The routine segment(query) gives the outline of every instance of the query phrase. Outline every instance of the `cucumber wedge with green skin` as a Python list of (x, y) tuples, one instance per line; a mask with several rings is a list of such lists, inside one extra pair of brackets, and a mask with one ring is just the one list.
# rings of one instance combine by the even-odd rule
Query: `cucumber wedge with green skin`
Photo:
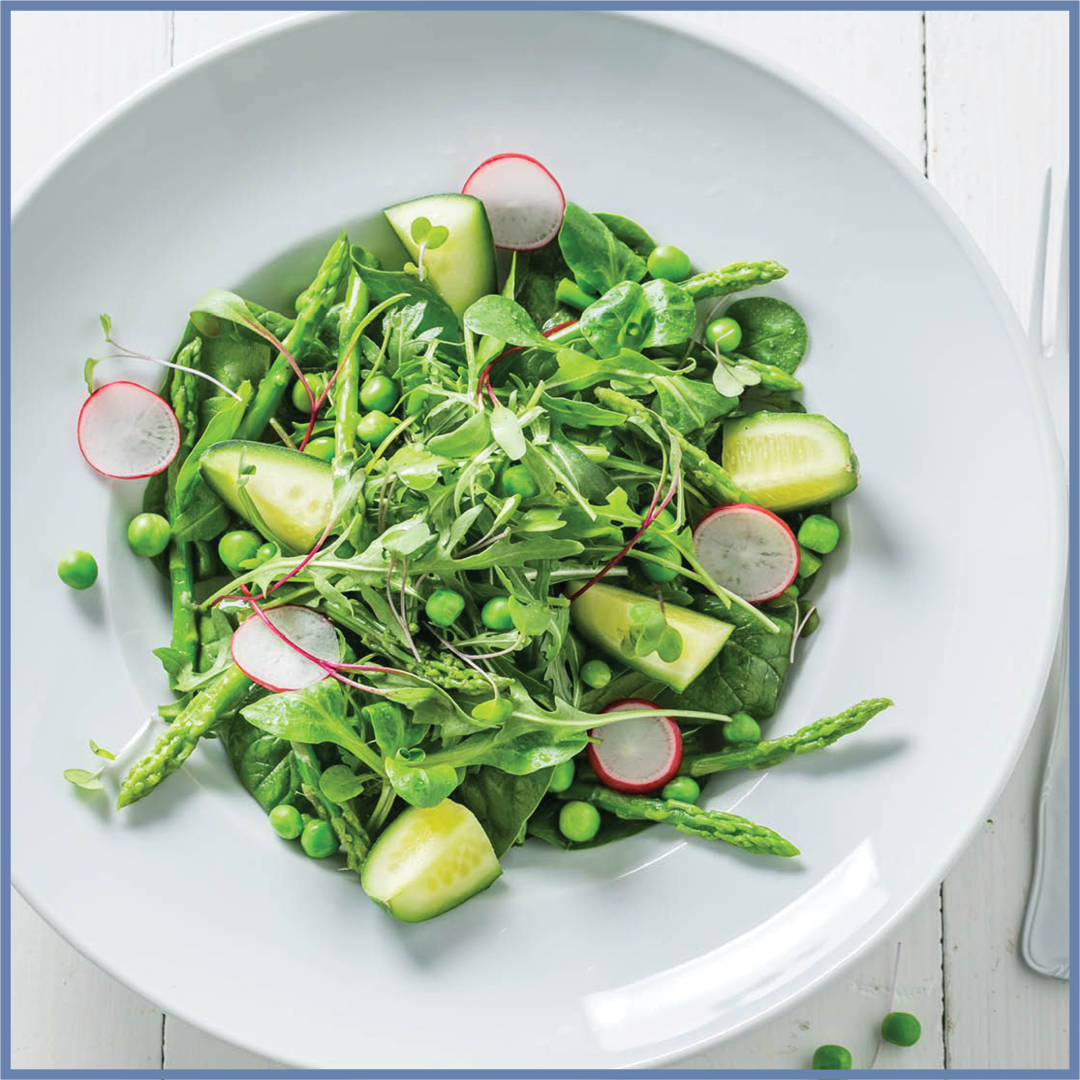
[[(277, 445), (239, 440), (216, 443), (203, 453), (199, 465), (202, 477), (227, 506), (261, 532), (266, 539), (276, 542), (286, 551), (308, 553), (324, 533), (332, 510), (333, 477), (331, 464), (311, 455)], [(241, 499), (239, 488), (241, 478), (247, 479), (244, 488), (248, 500)], [(252, 469), (253, 473), (243, 476), (241, 469)]]
[(450, 234), (443, 244), (434, 250), (425, 250), (422, 262), (424, 278), (432, 283), (460, 320), (468, 307), (482, 296), (497, 292), (496, 258), (491, 229), (483, 203), (474, 197), (460, 194), (430, 196), (388, 207), (384, 214), (413, 261), (419, 264), (420, 250), (411, 233), (412, 223), (419, 218), (427, 218), (433, 227), (445, 226)]
[(786, 511), (823, 504), (851, 493), (858, 484), (858, 462), (847, 435), (824, 416), (811, 414), (763, 412), (725, 423), (723, 439), (722, 466), (755, 503), (774, 511)]
[(664, 684), (681, 693), (706, 669), (723, 647), (734, 627), (698, 612), (670, 605), (664, 606), (667, 623), (682, 635), (683, 651), (677, 660), (668, 663), (655, 652), (646, 656), (626, 655), (621, 648), (631, 625), (630, 608), (640, 604), (660, 605), (650, 597), (609, 585), (599, 584), (593, 586), (570, 605), (571, 621), (579, 634), (594, 646), (629, 667)]
[(379, 837), (366, 859), (360, 881), (367, 895), (400, 921), (414, 923), (433, 918), (457, 906), (488, 887), (501, 875), (502, 869), (486, 833), (474, 815), (465, 807), (448, 799), (432, 808), (410, 808), (400, 815)]

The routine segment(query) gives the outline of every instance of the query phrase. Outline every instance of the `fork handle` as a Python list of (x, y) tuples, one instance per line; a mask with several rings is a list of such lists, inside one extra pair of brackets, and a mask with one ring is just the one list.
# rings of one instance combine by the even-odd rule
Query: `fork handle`
[(1069, 966), (1071, 914), (1069, 881), (1070, 847), (1069, 778), (1068, 599), (1054, 662), (1057, 672), (1048, 682), (1043, 704), (1045, 710), (1053, 709), (1054, 725), (1039, 804), (1036, 864), (1022, 933), (1021, 948), (1024, 959), (1034, 971), (1067, 981), (1071, 975)]

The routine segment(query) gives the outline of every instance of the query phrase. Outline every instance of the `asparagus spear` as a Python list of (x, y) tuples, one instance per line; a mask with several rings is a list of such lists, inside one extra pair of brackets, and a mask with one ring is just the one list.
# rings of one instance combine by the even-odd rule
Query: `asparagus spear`
[(602, 785), (575, 784), (559, 797), (587, 801), (625, 820), (645, 820), (670, 824), (683, 833), (726, 843), (753, 852), (788, 857), (798, 855), (800, 850), (773, 830), (736, 815), (704, 809), (693, 804), (676, 800), (629, 795), (614, 791)]
[(237, 438), (247, 440), (259, 438), (277, 409), (293, 378), (293, 372), (285, 353), (289, 353), (298, 362), (316, 338), (319, 325), (335, 299), (341, 279), (349, 263), (349, 248), (347, 236), (343, 233), (331, 247), (311, 285), (301, 296), (306, 300), (289, 332), (282, 343), (284, 351), (278, 355), (267, 374), (261, 379), (255, 396), (240, 426)]
[(696, 301), (714, 298), (768, 283), (786, 276), (787, 269), (776, 261), (766, 260), (761, 262), (741, 263), (734, 263), (717, 270), (701, 273), (681, 283), (681, 287)]
[[(172, 605), (172, 624), (171, 647), (181, 652), (194, 667), (197, 660), (199, 639), (196, 606), (194, 600), (194, 554), (191, 543), (174, 540), (170, 544), (168, 563)], [(181, 429), (181, 445), (167, 472), (166, 511), (170, 525), (175, 525), (179, 512), (175, 494), (177, 476), (182, 465), (197, 441), (199, 433), (198, 408), (198, 390), (195, 376), (175, 369), (171, 385), (171, 403)], [(197, 336), (181, 350), (177, 358), (178, 363), (194, 368), (198, 366), (202, 342)]]
[(790, 735), (742, 747), (729, 748), (716, 752), (692, 756), (684, 759), (680, 772), (694, 776), (700, 776), (742, 768), (762, 769), (772, 766), (790, 757), (807, 753), (829, 746), (842, 737), (860, 729), (872, 718), (894, 703), (888, 699), (869, 699), (852, 706), (838, 715), (821, 719)]
[(355, 813), (348, 804), (336, 804), (325, 798), (320, 790), (320, 768), (308, 744), (291, 742), (297, 764), (303, 793), (321, 818), (330, 822), (344, 851), (349, 868), (360, 875), (370, 846), (370, 839)]
[(234, 711), (242, 702), (253, 683), (236, 665), (230, 665), (188, 704), (161, 736), (150, 752), (132, 765), (122, 781), (117, 804), (120, 809), (150, 794), (160, 783), (179, 768), (194, 750), (202, 736), (223, 716)]
[[(339, 358), (341, 366), (337, 381), (335, 396), (335, 438), (336, 454), (338, 459), (354, 449), (359, 411), (360, 349), (358, 340), (348, 355)], [(341, 315), (339, 333), (339, 349), (347, 348), (356, 328), (368, 311), (370, 298), (368, 288), (354, 267), (350, 266), (345, 302)]]

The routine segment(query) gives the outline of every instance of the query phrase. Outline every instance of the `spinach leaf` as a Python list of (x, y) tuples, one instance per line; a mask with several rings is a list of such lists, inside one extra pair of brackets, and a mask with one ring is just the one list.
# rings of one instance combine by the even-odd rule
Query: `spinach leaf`
[(528, 261), (524, 272), (521, 276), (515, 299), (523, 306), (538, 327), (543, 328), (561, 308), (555, 294), (557, 282), (568, 274), (568, 269), (557, 242), (553, 241), (541, 249), (528, 253)]
[(646, 275), (646, 262), (624, 243), (599, 219), (576, 204), (569, 201), (566, 206), (558, 241), (567, 266), (573, 273), (579, 285), (598, 294), (605, 293), (619, 283), (627, 280), (637, 282)]
[(246, 336), (230, 326), (214, 337), (204, 338), (200, 354), (200, 368), (223, 384), (235, 391), (240, 389), (242, 383), (247, 382), (256, 385), (269, 369), (271, 356), (270, 346), (265, 341)]
[(479, 299), (466, 310), (463, 323), (467, 329), (481, 336), (495, 339), (509, 345), (549, 349), (554, 348), (538, 329), (524, 308), (514, 301), (503, 296), (488, 295)]
[(630, 219), (618, 214), (603, 212), (597, 212), (593, 215), (609, 228), (616, 238), (625, 244), (636, 254), (646, 259), (656, 247), (655, 241), (640, 225)]
[(215, 541), (227, 527), (230, 519), (229, 513), (222, 501), (204, 484), (200, 482), (196, 485), (186, 508), (180, 512), (173, 523), (172, 530), (173, 539), (177, 541)]
[(754, 361), (773, 366), (791, 374), (797, 369), (806, 352), (808, 341), (807, 327), (801, 315), (789, 303), (773, 297), (755, 296), (736, 301), (724, 313), (737, 321), (742, 329), (742, 339), (738, 350)]
[(672, 707), (692, 709), (707, 708), (729, 715), (742, 710), (760, 721), (774, 716), (789, 664), (788, 658), (792, 634), (792, 620), (770, 613), (770, 617), (780, 630), (774, 634), (766, 630), (759, 621), (735, 606), (725, 609), (717, 598), (703, 597), (695, 604), (708, 614), (737, 625), (717, 658), (681, 695), (667, 690), (657, 702)]
[(458, 775), (454, 766), (447, 764), (438, 764), (430, 766), (423, 764), (411, 764), (400, 751), (396, 757), (386, 757), (384, 764), (387, 776), (398, 795), (413, 807), (428, 808), (436, 806), (452, 793), (458, 784)]
[(347, 719), (347, 703), (339, 682), (331, 679), (326, 679), (302, 690), (271, 694), (241, 709), (241, 714), (249, 724), (280, 739), (310, 744), (333, 743), (347, 750), (368, 764), (373, 764), (373, 752), (359, 737)]
[(531, 817), (547, 791), (554, 768), (545, 768), (523, 776), (515, 776), (489, 766), (481, 766), (468, 774), (458, 789), (456, 799), (465, 805), (477, 818), (487, 834), (498, 858), (511, 848), (519, 835), (523, 824)]
[(658, 376), (654, 381), (657, 393), (657, 412), (675, 429), (685, 435), (702, 428), (734, 410), (738, 404), (738, 398), (721, 395), (712, 384), (693, 380), (685, 376)]
[(625, 281), (615, 286), (586, 308), (580, 319), (579, 328), (592, 347), (604, 358), (615, 356), (625, 347), (639, 347), (651, 331), (652, 314), (644, 288), (635, 282)]
[(428, 447), (433, 453), (450, 458), (471, 458), (487, 447), (491, 440), (491, 429), (488, 414), (486, 410), (474, 414), (453, 431), (433, 437), (428, 443)]
[(647, 283), (643, 288), (644, 296), (652, 314), (651, 327), (640, 347), (656, 347), (682, 344), (689, 341), (694, 334), (697, 319), (695, 303), (687, 292), (676, 284), (663, 280), (655, 280)]
[(405, 307), (422, 307), (419, 318), (412, 328), (412, 333), (417, 335), (427, 330), (438, 330), (443, 340), (457, 341), (460, 329), (458, 320), (449, 306), (434, 287), (412, 275), (402, 272), (384, 271), (353, 262), (358, 274), (368, 287), (375, 302), (381, 303), (403, 293), (408, 298), (402, 302)]
[(292, 751), (289, 743), (271, 734), (266, 733), (235, 715), (217, 726), (217, 730), (233, 767), (244, 788), (255, 798), (267, 813), (282, 802), (291, 802), (297, 787), (291, 760)]
[(552, 432), (551, 445), (551, 452), (572, 480), (577, 490), (589, 503), (603, 503), (616, 485), (606, 470), (587, 457), (557, 429)]

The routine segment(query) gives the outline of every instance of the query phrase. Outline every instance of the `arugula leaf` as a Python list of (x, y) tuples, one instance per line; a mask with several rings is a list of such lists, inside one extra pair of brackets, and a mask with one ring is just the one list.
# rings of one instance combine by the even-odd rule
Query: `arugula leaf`
[(556, 355), (558, 366), (557, 374), (546, 384), (549, 393), (556, 390), (567, 392), (587, 389), (600, 383), (614, 380), (648, 385), (655, 377), (670, 375), (671, 369), (630, 349), (623, 349), (614, 356), (603, 358), (593, 357), (571, 349), (562, 349)]
[(490, 422), (492, 437), (510, 460), (517, 461), (525, 456), (527, 444), (522, 431), (520, 420), (515, 412), (500, 403), (492, 409)]
[(554, 396), (543, 393), (540, 398), (540, 403), (554, 420), (571, 428), (612, 427), (622, 425), (626, 419), (623, 414), (602, 408), (589, 402)]
[(736, 301), (724, 313), (738, 322), (743, 332), (738, 350), (751, 359), (780, 369), (790, 375), (797, 369), (806, 352), (808, 341), (807, 327), (801, 315), (789, 304), (775, 297), (755, 296)]
[(580, 286), (601, 295), (624, 281), (639, 282), (646, 274), (646, 262), (624, 243), (598, 218), (572, 202), (567, 202), (563, 222), (558, 237), (559, 246), (568, 267), (573, 273)]
[(513, 846), (524, 824), (529, 820), (547, 791), (554, 768), (544, 768), (522, 776), (515, 776), (490, 766), (482, 766), (470, 771), (457, 790), (456, 799), (465, 805), (477, 818), (487, 834), (498, 858)]
[[(182, 514), (192, 503), (198, 489), (205, 487), (199, 468), (202, 454), (214, 444), (234, 438), (244, 417), (252, 392), (252, 384), (245, 381), (236, 388), (241, 400), (228, 399), (228, 403), (216, 412), (208, 423), (178, 472), (175, 487), (175, 499), (179, 510)], [(215, 537), (198, 537), (202, 539), (212, 539)]]
[(433, 453), (450, 458), (470, 458), (488, 446), (491, 440), (491, 427), (487, 410), (475, 413), (453, 431), (438, 435), (428, 441), (428, 447)]
[(368, 287), (374, 300), (379, 303), (404, 293), (407, 298), (402, 305), (418, 310), (419, 316), (411, 331), (415, 334), (435, 328), (446, 341), (455, 341), (458, 337), (460, 329), (458, 320), (449, 306), (432, 285), (404, 272), (384, 271), (357, 263), (354, 258), (357, 273)]

